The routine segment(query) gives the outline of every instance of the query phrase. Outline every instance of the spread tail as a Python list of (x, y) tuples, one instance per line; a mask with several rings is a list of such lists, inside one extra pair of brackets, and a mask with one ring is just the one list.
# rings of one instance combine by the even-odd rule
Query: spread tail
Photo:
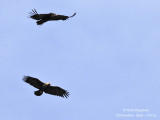
[(34, 91), (34, 94), (37, 96), (41, 96), (43, 93), (43, 91), (39, 90), (38, 91)]

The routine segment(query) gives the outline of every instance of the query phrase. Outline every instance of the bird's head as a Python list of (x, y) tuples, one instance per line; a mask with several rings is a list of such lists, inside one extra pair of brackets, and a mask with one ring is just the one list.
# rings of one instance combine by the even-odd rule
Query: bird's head
[(51, 84), (50, 83), (46, 83), (44, 84), (50, 86)]
[(54, 13), (48, 13), (53, 17), (57, 15)]

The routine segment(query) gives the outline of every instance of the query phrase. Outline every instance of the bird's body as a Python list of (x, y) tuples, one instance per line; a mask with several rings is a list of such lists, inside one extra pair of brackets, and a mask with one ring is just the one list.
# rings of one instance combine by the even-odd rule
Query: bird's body
[(43, 93), (44, 90), (45, 92), (46, 88), (47, 90), (49, 86), (50, 88), (50, 83), (44, 83), (41, 89), (40, 89), (36, 91), (34, 91), (34, 94), (37, 96), (41, 96)]
[(48, 94), (55, 95), (62, 97), (66, 97), (66, 98), (70, 95), (68, 94), (70, 93), (65, 90), (57, 86), (51, 86), (51, 84), (49, 83), (44, 83), (39, 80), (39, 79), (28, 76), (24, 76), (23, 80), (27, 83), (38, 89), (37, 91), (34, 91), (34, 94), (37, 96), (41, 96), (43, 93), (44, 92)]
[(31, 11), (33, 12), (29, 13), (31, 14), (30, 18), (37, 20), (36, 24), (37, 22), (37, 25), (41, 25), (46, 22), (49, 21), (65, 20), (67, 20), (67, 19), (72, 17), (76, 15), (76, 14), (75, 12), (72, 16), (58, 15), (54, 13), (42, 14), (38, 14), (36, 10), (35, 9)]

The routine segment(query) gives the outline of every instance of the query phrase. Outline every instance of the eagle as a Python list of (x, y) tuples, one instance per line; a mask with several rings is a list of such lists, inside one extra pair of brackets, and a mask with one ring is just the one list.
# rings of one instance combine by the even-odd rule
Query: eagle
[(39, 13), (35, 10), (37, 9), (32, 9), (32, 11), (30, 13), (30, 18), (37, 20), (36, 24), (37, 22), (37, 25), (41, 25), (46, 22), (49, 21), (65, 20), (67, 20), (67, 19), (72, 17), (76, 15), (76, 13), (75, 13), (71, 16), (59, 15), (54, 13), (42, 14), (37, 14)]
[(24, 76), (23, 78), (24, 82), (25, 82), (38, 89), (37, 91), (34, 91), (34, 94), (37, 96), (41, 96), (43, 93), (44, 92), (48, 94), (54, 95), (65, 98), (69, 97), (69, 92), (68, 92), (65, 90), (57, 86), (51, 86), (51, 84), (49, 83), (44, 83), (39, 80), (39, 79), (29, 76)]

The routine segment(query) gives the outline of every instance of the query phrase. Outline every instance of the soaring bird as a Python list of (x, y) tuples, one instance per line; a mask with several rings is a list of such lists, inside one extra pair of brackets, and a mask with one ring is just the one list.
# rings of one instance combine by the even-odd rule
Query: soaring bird
[(34, 8), (30, 13), (30, 18), (37, 20), (36, 24), (37, 22), (37, 25), (41, 25), (46, 22), (49, 21), (63, 20), (67, 20), (67, 19), (72, 17), (76, 15), (76, 14), (75, 12), (72, 16), (58, 15), (54, 13), (42, 14), (38, 14), (38, 13)]
[(44, 92), (48, 94), (54, 95), (62, 97), (66, 97), (66, 98), (70, 95), (68, 94), (70, 93), (65, 90), (57, 86), (51, 86), (51, 84), (49, 83), (44, 83), (39, 80), (39, 79), (32, 77), (28, 76), (24, 76), (23, 78), (24, 82), (25, 82), (29, 84), (38, 89), (40, 90), (34, 91), (34, 94), (37, 96), (41, 96), (43, 93)]

